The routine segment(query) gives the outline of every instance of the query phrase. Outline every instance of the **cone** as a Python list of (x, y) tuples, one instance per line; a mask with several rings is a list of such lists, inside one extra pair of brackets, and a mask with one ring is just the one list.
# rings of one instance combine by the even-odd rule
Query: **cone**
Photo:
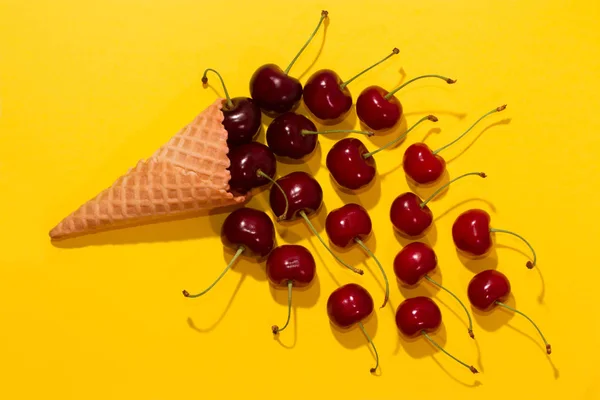
[(228, 206), (245, 202), (248, 196), (235, 196), (229, 192), (229, 182), (230, 178), (227, 139), (227, 132), (222, 123), (224, 117), (222, 111), (223, 99), (218, 99), (201, 113), (148, 159), (139, 161), (137, 165), (119, 178), (109, 187), (62, 220), (49, 234), (52, 240), (74, 235), (81, 235), (132, 223), (144, 222), (144, 220), (190, 213), (204, 209)]

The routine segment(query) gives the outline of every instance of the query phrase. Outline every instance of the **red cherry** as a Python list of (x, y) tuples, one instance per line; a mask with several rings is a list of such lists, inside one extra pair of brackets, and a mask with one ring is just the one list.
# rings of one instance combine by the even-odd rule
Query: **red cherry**
[(469, 283), (468, 288), (468, 296), (470, 301), (474, 308), (483, 311), (489, 311), (498, 306), (502, 307), (518, 314), (526, 318), (535, 328), (538, 332), (546, 346), (547, 354), (551, 354), (551, 346), (547, 341), (539, 328), (534, 321), (522, 312), (511, 307), (504, 303), (508, 298), (511, 290), (511, 286), (507, 277), (499, 271), (493, 270), (484, 270), (473, 277)]
[(523, 241), (530, 249), (533, 255), (533, 261), (527, 261), (526, 265), (530, 270), (536, 265), (537, 257), (535, 251), (529, 242), (524, 238), (518, 234), (507, 230), (492, 228), (490, 226), (490, 216), (486, 211), (479, 209), (471, 209), (460, 214), (456, 219), (452, 227), (452, 235), (455, 246), (462, 252), (467, 255), (473, 257), (482, 257), (488, 254), (492, 245), (491, 233), (506, 233), (517, 237)]
[(444, 160), (438, 153), (456, 143), (463, 137), (476, 125), (487, 116), (497, 112), (503, 111), (507, 105), (503, 105), (488, 112), (481, 117), (463, 133), (453, 141), (433, 151), (425, 143), (416, 143), (408, 147), (405, 152), (403, 158), (403, 167), (406, 175), (413, 181), (418, 184), (432, 184), (439, 180), (445, 169), (446, 164)]

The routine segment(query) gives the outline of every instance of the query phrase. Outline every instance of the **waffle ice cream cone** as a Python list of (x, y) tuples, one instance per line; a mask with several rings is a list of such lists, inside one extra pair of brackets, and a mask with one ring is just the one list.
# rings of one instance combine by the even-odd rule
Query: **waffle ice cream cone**
[(238, 204), (244, 202), (248, 196), (235, 196), (229, 192), (229, 182), (230, 178), (227, 139), (227, 132), (223, 126), (222, 99), (218, 99), (201, 113), (191, 122), (146, 160), (142, 160), (107, 188), (66, 217), (50, 231), (50, 238), (57, 239), (74, 235), (81, 235), (132, 223), (137, 223), (162, 217), (180, 215), (201, 210)]

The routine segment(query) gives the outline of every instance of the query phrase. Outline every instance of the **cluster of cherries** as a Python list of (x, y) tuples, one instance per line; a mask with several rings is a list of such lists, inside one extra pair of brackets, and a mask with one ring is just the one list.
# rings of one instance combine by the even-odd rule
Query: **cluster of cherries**
[[(356, 101), (356, 114), (366, 130), (318, 130), (310, 118), (295, 112), (302, 101), (313, 119), (324, 125), (333, 125), (342, 121), (351, 110), (353, 101), (348, 85), (356, 78), (398, 53), (398, 49), (345, 82), (331, 69), (315, 71), (303, 87), (299, 80), (289, 75), (290, 70), (328, 15), (324, 10), (317, 26), (306, 43), (285, 70), (274, 64), (266, 64), (257, 69), (250, 81), (250, 97), (230, 97), (222, 78), (214, 69), (206, 69), (202, 82), (207, 83), (206, 73), (210, 71), (219, 76), (226, 98), (223, 107), (223, 124), (228, 133), (230, 191), (239, 195), (270, 184), (269, 204), (279, 223), (302, 220), (334, 258), (343, 266), (360, 275), (363, 271), (342, 261), (325, 242), (310, 221), (323, 204), (323, 191), (318, 181), (306, 172), (296, 171), (275, 180), (277, 158), (297, 162), (306, 159), (316, 148), (318, 135), (331, 133), (384, 134), (395, 131), (403, 114), (402, 105), (393, 94), (415, 80), (428, 77), (439, 78), (451, 85), (455, 80), (438, 75), (422, 75), (389, 92), (378, 86), (369, 86), (361, 92)], [(306, 247), (295, 244), (276, 245), (274, 223), (264, 211), (242, 206), (227, 216), (222, 226), (221, 238), (224, 245), (234, 250), (235, 254), (221, 275), (205, 290), (195, 295), (183, 290), (185, 297), (199, 297), (211, 290), (242, 255), (266, 260), (266, 273), (272, 285), (288, 287), (288, 313), (285, 325), (272, 327), (273, 335), (283, 331), (290, 322), (293, 287), (309, 286), (315, 277), (316, 268), (315, 259)], [(424, 280), (446, 291), (458, 301), (466, 313), (469, 321), (468, 333), (474, 339), (471, 316), (460, 298), (429, 276), (437, 266), (437, 255), (431, 247), (418, 239), (426, 235), (433, 223), (433, 215), (427, 204), (452, 183), (469, 176), (486, 177), (481, 171), (461, 175), (438, 188), (429, 198), (423, 199), (411, 192), (399, 194), (390, 206), (390, 218), (394, 229), (401, 235), (414, 241), (400, 249), (393, 262), (394, 272), (401, 285), (414, 286)], [(337, 141), (327, 155), (326, 165), (335, 183), (345, 190), (354, 191), (365, 188), (373, 181), (376, 173), (375, 154), (400, 142), (411, 130), (424, 121), (438, 121), (434, 115), (428, 115), (387, 144), (370, 152), (360, 139), (347, 138)], [(389, 284), (384, 268), (365, 243), (372, 231), (372, 222), (368, 213), (360, 204), (350, 203), (329, 212), (326, 218), (325, 230), (332, 244), (340, 248), (358, 245), (377, 263), (385, 282), (385, 293), (381, 308), (386, 306), (389, 296)], [(527, 267), (534, 268), (536, 260), (535, 253), (529, 242), (516, 233), (490, 227), (490, 215), (481, 209), (471, 209), (458, 216), (452, 227), (453, 240), (458, 252), (473, 258), (486, 257), (492, 246), (492, 234), (499, 232), (515, 235), (529, 246), (533, 254), (533, 261), (527, 261)], [(343, 330), (358, 324), (375, 351), (377, 365), (370, 372), (375, 372), (379, 363), (378, 353), (362, 322), (374, 311), (373, 298), (365, 288), (355, 283), (349, 283), (333, 291), (327, 300), (327, 312), (331, 322)], [(478, 372), (474, 367), (454, 357), (435, 342), (429, 335), (441, 326), (441, 310), (431, 298), (421, 296), (405, 299), (396, 310), (396, 323), (401, 333), (408, 337), (423, 336), (435, 346), (474, 373)], [(407, 178), (416, 185), (434, 186), (439, 183), (447, 166), (439, 153), (459, 140), (487, 115), (504, 110), (506, 106), (500, 106), (485, 114), (455, 140), (434, 151), (423, 143), (414, 143), (405, 150), (402, 165)], [(485, 312), (499, 306), (525, 316), (539, 332), (550, 355), (551, 348), (535, 323), (525, 315), (505, 304), (511, 288), (506, 276), (495, 270), (486, 270), (474, 276), (467, 287), (468, 298), (474, 308)], [(262, 126), (262, 113), (273, 118), (266, 132), (266, 145), (255, 141)]]

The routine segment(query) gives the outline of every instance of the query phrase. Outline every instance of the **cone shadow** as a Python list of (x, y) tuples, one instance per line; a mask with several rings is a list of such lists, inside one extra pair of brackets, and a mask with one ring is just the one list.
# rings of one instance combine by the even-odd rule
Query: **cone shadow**
[[(514, 317), (514, 313), (500, 306), (496, 306), (488, 311), (482, 311), (472, 307), (471, 308), (472, 315), (477, 325), (482, 329), (489, 332), (493, 332), (507, 325), (510, 320)], [(513, 308), (516, 308), (516, 304), (514, 296), (511, 293), (508, 298), (504, 303)]]

